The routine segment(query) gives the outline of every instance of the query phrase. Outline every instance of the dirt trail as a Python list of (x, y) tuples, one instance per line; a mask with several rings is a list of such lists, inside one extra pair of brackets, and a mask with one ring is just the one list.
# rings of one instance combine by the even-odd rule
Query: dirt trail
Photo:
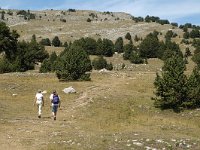
[[(30, 94), (26, 95), (21, 95), (29, 92), (38, 87), (42, 80), (47, 84), (43, 88), (55, 86), (60, 92), (67, 84), (58, 82), (50, 75), (40, 75), (39, 79), (37, 74), (31, 75), (27, 74), (7, 76), (9, 75), (0, 76), (1, 85), (0, 88), (0, 111), (4, 113), (0, 113), (0, 141), (1, 149), (12, 150), (37, 150), (56, 149), (60, 150), (65, 149), (129, 149), (133, 148), (146, 149), (155, 148), (159, 149), (166, 148), (171, 148), (167, 145), (171, 145), (178, 149), (199, 149), (199, 144), (198, 135), (199, 131), (198, 122), (199, 119), (191, 118), (192, 114), (188, 113), (184, 113), (186, 119), (180, 114), (172, 114), (172, 116), (159, 112), (155, 109), (150, 107), (146, 100), (151, 94), (149, 89), (152, 83), (150, 79), (156, 76), (150, 72), (122, 73), (117, 72), (113, 73), (97, 74), (91, 82), (72, 82), (73, 87), (77, 86), (78, 92), (73, 95), (67, 95), (59, 92), (66, 100), (63, 99), (61, 107), (58, 111), (57, 119), (55, 122), (51, 116), (51, 110), (49, 104), (46, 102), (41, 119), (37, 118), (37, 108), (32, 106), (32, 100), (27, 99), (34, 96)], [(117, 119), (115, 109), (121, 113), (130, 111), (124, 106), (116, 105), (122, 99), (125, 105), (132, 104), (127, 100), (135, 96), (140, 100), (134, 99), (135, 103), (131, 112), (134, 118), (133, 122), (124, 123), (124, 118)], [(12, 97), (13, 91), (18, 92), (16, 97)], [(196, 110), (195, 114), (199, 116), (200, 112)], [(44, 99), (49, 100), (47, 94)], [(190, 121), (195, 125), (190, 125)], [(112, 107), (114, 104), (117, 108)], [(29, 81), (29, 86), (26, 85)], [(109, 116), (106, 116), (106, 111)]]
[(0, 137), (0, 142), (1, 148), (8, 150), (10, 149), (11, 150), (15, 149), (24, 150), (28, 149), (31, 150), (44, 148), (48, 145), (54, 142), (52, 138), (58, 135), (62, 136), (66, 135), (68, 131), (73, 130), (74, 130), (74, 128), (78, 129), (78, 127), (76, 123), (77, 122), (73, 120), (73, 117), (76, 111), (79, 107), (83, 107), (89, 103), (92, 99), (91, 95), (88, 94), (91, 92), (85, 91), (79, 94), (79, 97), (69, 104), (62, 103), (61, 107), (58, 111), (58, 116), (56, 121), (54, 121), (51, 117), (50, 107), (46, 106), (43, 109), (43, 114), (44, 114), (41, 119), (38, 119), (36, 115), (19, 116), (16, 118), (1, 118), (0, 122), (3, 126), (0, 127), (1, 134)]

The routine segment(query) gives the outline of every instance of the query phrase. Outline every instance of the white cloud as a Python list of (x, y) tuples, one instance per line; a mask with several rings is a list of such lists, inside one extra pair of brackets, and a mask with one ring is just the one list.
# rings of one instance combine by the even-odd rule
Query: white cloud
[[(200, 14), (200, 8), (199, 10), (200, 5), (200, 1), (194, 0), (147, 0), (124, 0), (122, 1), (118, 1), (118, 3), (114, 3), (113, 6), (109, 7), (106, 7), (105, 5), (104, 9), (106, 9), (110, 11), (114, 11), (118, 12), (121, 11), (129, 13), (133, 15), (134, 16), (140, 16), (144, 17), (148, 15), (153, 16), (157, 16), (161, 18), (162, 19), (167, 19), (170, 21), (182, 20), (180, 19), (183, 18), (187, 18), (185, 17), (196, 16), (197, 18), (197, 14)], [(112, 0), (113, 2), (117, 0)], [(200, 20), (199, 23), (197, 24), (200, 24)]]
[(178, 18), (195, 14), (200, 14), (200, 8), (199, 10), (200, 5), (200, 1), (194, 0), (189, 0), (191, 1), (185, 0), (175, 0), (177, 1), (171, 0), (137, 0), (133, 1), (127, 0), (125, 0), (119, 4), (120, 5), (116, 4), (111, 8), (113, 11), (117, 11), (119, 10), (124, 11), (130, 13), (135, 16), (143, 16), (143, 17), (147, 15), (155, 16), (159, 16), (161, 18), (166, 19), (171, 18), (169, 19), (174, 19)]

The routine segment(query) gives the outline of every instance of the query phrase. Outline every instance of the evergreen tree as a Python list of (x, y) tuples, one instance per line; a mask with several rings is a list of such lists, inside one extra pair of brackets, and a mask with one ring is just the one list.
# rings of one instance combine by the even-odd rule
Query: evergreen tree
[(130, 40), (131, 40), (131, 34), (129, 32), (125, 35), (125, 39)]
[(134, 40), (137, 42), (140, 40), (137, 35), (135, 35)]
[(152, 34), (152, 33), (146, 36), (146, 37), (141, 43), (139, 47), (140, 52), (140, 56), (144, 58), (156, 58), (158, 57), (158, 53), (160, 46), (160, 44), (156, 33)]
[(123, 56), (124, 60), (128, 60), (129, 59), (131, 54), (134, 49), (132, 44), (130, 43), (128, 44), (126, 44), (123, 48), (124, 53)]
[(183, 57), (183, 55), (180, 49), (179, 45), (174, 42), (172, 42), (169, 40), (168, 39), (165, 43), (165, 50), (162, 57), (162, 60), (165, 60), (169, 58), (173, 55), (178, 55), (182, 57)]
[(190, 35), (189, 32), (185, 32), (183, 35), (184, 40), (185, 39), (189, 39)]
[(39, 43), (44, 46), (51, 46), (51, 42), (49, 38), (44, 38), (46, 39), (42, 39)]
[(0, 53), (3, 52), (5, 52), (6, 56), (5, 57), (9, 60), (13, 60), (15, 58), (17, 49), (17, 44), (19, 35), (16, 31), (12, 31), (12, 33), (9, 28), (10, 27), (7, 27), (5, 23), (1, 22), (0, 23)]
[(86, 75), (86, 71), (87, 72), (91, 71), (92, 68), (90, 58), (89, 60), (89, 55), (84, 51), (82, 47), (72, 44), (72, 45), (69, 50), (68, 50), (60, 57), (56, 63), (56, 74), (59, 80), (69, 81), (70, 80), (89, 80), (90, 78), (90, 74), (88, 72)]
[(19, 68), (15, 71), (25, 71), (30, 69), (34, 69), (34, 65), (38, 62), (42, 62), (45, 59), (49, 57), (49, 56), (48, 52), (44, 50), (44, 47), (37, 43), (33, 42), (27, 43), (29, 42), (21, 41), (23, 42), (19, 42), (18, 45), (16, 57), (15, 61), (16, 59), (18, 62), (18, 66)]
[(54, 51), (47, 60), (46, 58), (41, 65), (40, 70), (40, 72), (44, 73), (49, 72), (54, 72), (56, 70), (55, 66), (57, 58), (56, 52)]
[(107, 57), (109, 57), (113, 56), (114, 50), (114, 45), (112, 41), (108, 39), (103, 39), (102, 44), (102, 54), (100, 55), (103, 55)]
[(69, 48), (67, 47), (69, 46), (67, 41), (66, 42), (65, 41), (63, 45), (65, 48)]
[(158, 50), (157, 53), (157, 57), (160, 59), (162, 59), (166, 50), (166, 46), (164, 42), (163, 41), (159, 42), (160, 44), (158, 45), (160, 45)]
[(190, 49), (187, 47), (185, 50), (185, 57), (191, 56), (192, 55)]
[(190, 33), (190, 37), (193, 38), (199, 38), (200, 37), (200, 33), (198, 29), (193, 29)]
[(56, 47), (60, 47), (62, 45), (61, 41), (60, 41), (58, 36), (55, 36), (52, 41), (52, 45)]
[(50, 57), (49, 56), (48, 52), (45, 50), (44, 46), (42, 46), (38, 43), (31, 42), (26, 44), (28, 44), (28, 51), (30, 52), (28, 52), (31, 58), (32, 56), (33, 60), (32, 60), (34, 63), (41, 62), (46, 58)]
[(12, 72), (13, 68), (12, 70), (11, 64), (12, 65), (8, 60), (9, 59), (4, 58), (0, 58), (0, 73), (5, 73)]
[(84, 50), (86, 50), (86, 52), (90, 55), (95, 55), (96, 53), (97, 45), (96, 40), (95, 40), (92, 38), (87, 37), (86, 39), (85, 37)]
[(170, 39), (177, 36), (177, 34), (170, 30), (168, 31), (167, 32), (165, 36), (166, 40), (172, 40)]
[(111, 63), (107, 64), (106, 69), (109, 70), (113, 70), (113, 64), (110, 62)]
[(100, 56), (96, 58), (92, 61), (92, 65), (95, 70), (99, 70), (107, 67), (107, 63), (106, 59), (103, 58), (103, 56)]
[(196, 53), (198, 52), (194, 53), (193, 57), (192, 55), (192, 60), (196, 63), (198, 68), (200, 69), (200, 52)]
[(96, 58), (92, 61), (92, 65), (95, 70), (99, 70), (104, 68), (108, 70), (112, 70), (113, 68), (113, 67), (112, 63), (110, 63), (108, 64), (106, 60), (106, 59), (103, 58), (103, 56), (100, 56)]
[(123, 39), (124, 38), (120, 37), (116, 40), (114, 47), (115, 52), (122, 53), (123, 51)]
[(2, 64), (5, 63), (7, 68), (3, 67), (4, 68), (0, 68), (1, 71), (0, 72), (8, 72), (21, 71), (25, 71), (30, 69), (34, 69), (34, 65), (38, 62), (42, 62), (44, 59), (48, 57), (48, 55), (47, 51), (45, 51), (43, 46), (39, 45), (36, 41), (35, 35), (32, 36), (32, 39), (30, 43), (29, 42), (21, 41), (23, 42), (18, 42), (17, 39), (19, 36), (15, 31), (10, 32), (9, 28), (3, 23), (0, 23), (0, 52), (5, 52), (5, 54), (3, 58), (2, 59)]
[(144, 61), (139, 55), (136, 51), (132, 51), (131, 55), (130, 53), (130, 58), (129, 58), (131, 63), (137, 64), (141, 64), (145, 62)]
[(36, 39), (36, 35), (34, 33), (32, 36), (31, 42), (37, 42)]
[(103, 42), (101, 38), (100, 37), (97, 41), (97, 45), (96, 54), (98, 55), (102, 55), (103, 53)]
[(186, 101), (183, 102), (183, 106), (187, 108), (196, 108), (200, 107), (200, 75), (199, 70), (198, 68), (194, 68), (193, 72), (192, 73), (188, 79), (187, 84), (188, 89), (187, 91), (188, 99), (187, 97)]
[(42, 63), (39, 71), (40, 73), (44, 73), (51, 72), (51, 64), (49, 60), (50, 59), (45, 59)]
[(156, 91), (155, 93), (156, 97), (154, 98), (156, 106), (161, 108), (162, 109), (174, 109), (175, 111), (179, 111), (182, 106), (183, 108), (183, 101), (184, 103), (187, 99), (187, 79), (185, 74), (184, 76), (184, 72), (186, 68), (185, 63), (185, 62), (182, 57), (181, 57), (177, 55), (173, 55), (173, 56), (165, 61), (164, 64), (161, 74), (162, 75), (157, 74), (154, 84)]

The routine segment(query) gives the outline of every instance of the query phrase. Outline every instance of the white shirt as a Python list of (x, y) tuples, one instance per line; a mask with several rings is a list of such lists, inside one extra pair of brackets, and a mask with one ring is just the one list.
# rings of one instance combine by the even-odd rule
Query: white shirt
[(43, 94), (41, 93), (37, 93), (35, 97), (36, 97), (37, 101), (41, 101), (42, 103), (43, 98)]

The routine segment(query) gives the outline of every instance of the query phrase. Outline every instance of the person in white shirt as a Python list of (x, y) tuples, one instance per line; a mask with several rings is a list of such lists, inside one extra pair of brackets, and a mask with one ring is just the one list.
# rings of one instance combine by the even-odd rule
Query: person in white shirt
[(38, 90), (38, 92), (36, 93), (34, 105), (37, 104), (38, 108), (38, 118), (41, 118), (42, 110), (43, 105), (44, 107), (44, 97), (41, 91), (42, 90)]
[(58, 108), (58, 106), (59, 108), (61, 103), (60, 98), (55, 90), (54, 90), (52, 94), (50, 95), (50, 99), (52, 110), (52, 114), (55, 121), (56, 119), (56, 117)]

